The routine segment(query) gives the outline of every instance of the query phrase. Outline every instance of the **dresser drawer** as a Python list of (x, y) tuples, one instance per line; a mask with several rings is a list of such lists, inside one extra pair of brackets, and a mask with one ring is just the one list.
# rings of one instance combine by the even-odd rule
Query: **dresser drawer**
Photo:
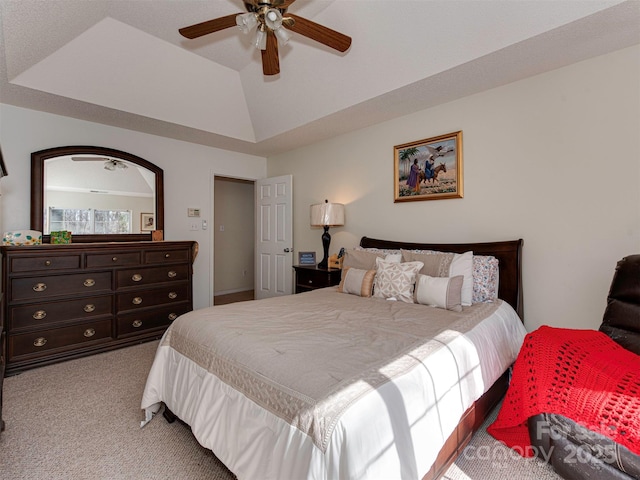
[(116, 252), (118, 251), (104, 254), (86, 254), (86, 264), (87, 268), (94, 268), (116, 266), (131, 266), (140, 264), (140, 252)]
[(13, 273), (17, 273), (37, 271), (52, 271), (74, 269), (80, 268), (81, 264), (81, 254), (73, 255), (48, 255), (16, 256), (9, 259), (10, 269)]
[(188, 261), (189, 257), (189, 249), (172, 249), (174, 250), (154, 251), (144, 251), (144, 264), (159, 264), (173, 262), (184, 262)]
[(117, 272), (117, 289), (134, 286), (138, 287), (158, 283), (184, 281), (189, 279), (189, 265), (169, 265), (167, 266), (153, 267), (121, 270)]
[(111, 292), (112, 272), (89, 272), (83, 273), (66, 275), (17, 278), (11, 279), (11, 288), (10, 301), (14, 301), (40, 299), (62, 295), (87, 294), (104, 293)]
[(118, 336), (119, 338), (141, 333), (142, 331), (165, 328), (174, 320), (179, 316), (192, 310), (190, 304), (186, 302), (151, 310), (130, 313), (119, 315), (117, 320), (118, 328)]
[(8, 362), (21, 357), (45, 355), (50, 353), (54, 350), (59, 351), (74, 349), (93, 343), (110, 340), (112, 336), (112, 319), (103, 320), (59, 328), (45, 329), (37, 332), (12, 335), (8, 337)]
[(119, 312), (165, 304), (183, 302), (189, 300), (189, 286), (187, 283), (172, 285), (151, 290), (138, 290), (134, 292), (117, 294), (117, 311)]
[(113, 314), (113, 304), (111, 296), (98, 296), (79, 299), (66, 300), (59, 302), (53, 302), (33, 304), (9, 308), (9, 329), (14, 330), (36, 327), (42, 327), (68, 320), (73, 320), (88, 319), (94, 317)]

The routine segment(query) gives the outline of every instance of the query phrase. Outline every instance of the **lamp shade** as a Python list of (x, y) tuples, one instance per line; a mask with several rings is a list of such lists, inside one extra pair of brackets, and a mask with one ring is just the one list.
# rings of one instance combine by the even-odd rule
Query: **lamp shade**
[(345, 210), (343, 204), (333, 203), (328, 203), (326, 200), (325, 203), (311, 205), (310, 210), (310, 226), (343, 226), (345, 223)]

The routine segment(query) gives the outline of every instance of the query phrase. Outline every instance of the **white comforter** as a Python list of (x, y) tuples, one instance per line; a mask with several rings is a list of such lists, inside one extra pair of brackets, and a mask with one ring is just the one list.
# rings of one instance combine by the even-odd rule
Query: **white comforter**
[[(160, 344), (143, 394), (142, 405), (148, 422), (163, 403), (190, 426), (199, 443), (210, 449), (241, 479), (358, 479), (422, 478), (430, 468), (448, 436), (452, 433), (465, 410), (493, 384), (515, 359), (526, 332), (518, 316), (505, 301), (487, 318), (480, 312), (495, 310), (481, 305), (466, 308), (462, 315), (428, 307), (337, 293), (334, 287), (288, 297), (205, 309), (185, 315), (173, 323)], [(336, 364), (359, 368), (344, 360), (345, 346), (375, 342), (379, 347), (358, 353), (365, 365), (374, 365), (378, 376), (389, 376), (382, 383), (366, 384), (372, 373), (336, 369)], [(293, 363), (291, 380), (261, 367), (275, 350)], [(343, 396), (340, 409), (326, 420), (330, 425), (321, 431), (307, 426), (323, 424), (322, 412), (330, 395)], [(221, 363), (234, 366), (231, 371), (259, 370), (250, 380), (235, 380), (215, 367)], [(379, 365), (369, 357), (377, 349), (387, 352), (385, 363)], [(329, 366), (329, 375), (317, 374), (311, 367), (319, 363)], [(235, 342), (250, 354), (244, 358), (228, 347)], [(203, 357), (206, 349), (217, 352), (214, 360)], [(269, 397), (261, 395), (273, 386), (280, 388)], [(303, 344), (311, 331), (311, 344)], [(318, 337), (330, 339), (328, 343), (318, 342)], [(430, 330), (430, 338), (421, 338)]]

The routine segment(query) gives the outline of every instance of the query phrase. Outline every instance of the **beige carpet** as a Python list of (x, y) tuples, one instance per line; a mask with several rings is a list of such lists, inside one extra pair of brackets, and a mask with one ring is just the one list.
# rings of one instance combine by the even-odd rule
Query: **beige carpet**
[[(159, 415), (143, 429), (138, 428), (143, 416), (139, 408), (143, 388), (158, 342), (153, 342), (36, 369), (4, 380), (4, 414), (6, 429), (0, 436), (0, 480), (94, 480), (133, 480), (188, 479), (231, 480), (235, 478), (210, 451), (204, 449), (195, 441), (188, 428), (177, 421), (170, 425)], [(445, 478), (449, 480), (556, 480), (560, 478), (537, 460), (520, 458), (481, 430), (474, 438), (466, 451), (448, 471)]]

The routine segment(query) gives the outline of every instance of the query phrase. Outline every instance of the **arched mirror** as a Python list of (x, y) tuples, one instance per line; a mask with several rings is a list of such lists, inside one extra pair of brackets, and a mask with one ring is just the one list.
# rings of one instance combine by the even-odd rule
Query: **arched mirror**
[(132, 154), (114, 149), (92, 146), (67, 146), (48, 149), (32, 153), (31, 204), (31, 229), (43, 232), (43, 242), (50, 242), (50, 232), (64, 230), (72, 232), (72, 242), (77, 243), (91, 242), (151, 240), (152, 230), (164, 230), (163, 170), (152, 163)]

